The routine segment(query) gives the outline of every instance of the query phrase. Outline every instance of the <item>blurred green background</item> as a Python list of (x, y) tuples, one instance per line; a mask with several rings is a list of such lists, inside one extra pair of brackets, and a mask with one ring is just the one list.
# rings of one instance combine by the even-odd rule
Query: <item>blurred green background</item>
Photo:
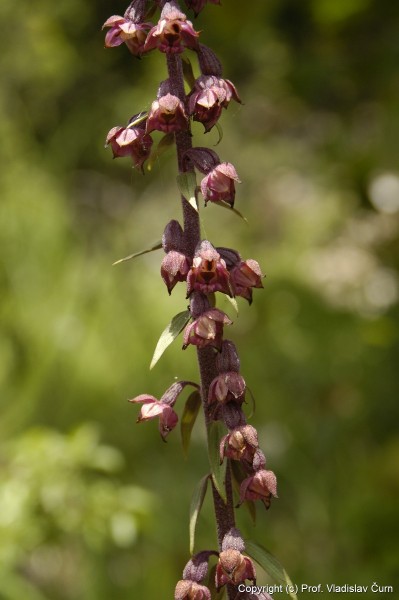
[[(188, 510), (192, 489), (207, 469), (202, 422), (196, 424), (188, 461), (183, 458), (177, 429), (163, 445), (154, 422), (136, 426), (137, 409), (125, 400), (145, 391), (159, 397), (175, 379), (197, 379), (194, 348), (181, 352), (179, 342), (170, 347), (151, 373), (148, 367), (159, 334), (174, 314), (187, 306), (180, 285), (169, 298), (159, 275), (160, 251), (112, 268), (113, 261), (159, 240), (167, 220), (180, 217), (173, 150), (161, 158), (144, 177), (132, 169), (128, 159), (113, 161), (103, 142), (109, 129), (149, 106), (165, 73), (164, 56), (154, 52), (138, 61), (123, 47), (104, 51), (101, 27), (108, 16), (125, 11), (123, 1), (0, 1), (1, 86), (0, 91), (0, 277), (1, 295), (0, 376), (2, 405), (0, 427), (0, 598), (8, 600), (113, 600), (170, 598), (188, 556)], [(260, 509), (255, 529), (244, 507), (238, 511), (238, 523), (245, 535), (262, 543), (281, 560), (295, 583), (339, 583), (398, 585), (399, 537), (398, 339), (399, 185), (399, 4), (388, 0), (269, 0), (265, 2), (223, 1), (221, 8), (210, 4), (194, 22), (203, 42), (212, 47), (224, 62), (224, 75), (235, 82), (245, 105), (231, 104), (220, 121), (225, 135), (216, 150), (223, 160), (233, 161), (241, 178), (235, 206), (247, 216), (249, 224), (213, 205), (201, 211), (204, 233), (215, 245), (236, 247), (245, 258), (257, 258), (267, 276), (264, 291), (255, 291), (252, 307), (240, 300), (238, 319), (223, 298), (219, 304), (236, 320), (228, 333), (240, 349), (243, 374), (256, 399), (255, 424), (270, 467), (279, 477), (279, 497), (268, 512)], [(214, 523), (208, 498), (199, 522), (197, 549), (215, 547)], [(194, 143), (213, 146), (219, 138), (215, 129), (204, 138), (201, 125), (194, 124)]]

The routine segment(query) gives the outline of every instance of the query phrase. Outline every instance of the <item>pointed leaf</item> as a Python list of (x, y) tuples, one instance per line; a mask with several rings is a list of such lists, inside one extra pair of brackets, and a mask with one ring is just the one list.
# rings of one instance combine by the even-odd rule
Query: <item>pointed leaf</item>
[(129, 129), (127, 128), (135, 127), (147, 119), (148, 113), (147, 111), (142, 111), (142, 112), (138, 114), (136, 118), (128, 124), (126, 128)]
[(208, 434), (208, 450), (213, 482), (219, 494), (225, 503), (227, 501), (226, 497), (225, 482), (226, 468), (227, 462), (226, 460), (220, 465), (220, 441), (223, 435), (222, 426), (220, 422), (216, 421), (212, 421), (209, 427)]
[(247, 223), (248, 223), (248, 221), (246, 217), (241, 214), (238, 210), (233, 207), (228, 203), (222, 200), (220, 200), (216, 202), (213, 202), (213, 204), (229, 210), (233, 212), (243, 220)]
[(194, 209), (198, 212), (198, 207), (196, 197), (196, 193), (197, 185), (195, 173), (191, 172), (185, 172), (178, 175), (177, 180), (178, 185), (181, 193), (184, 197)]
[(185, 80), (190, 88), (190, 89), (194, 88), (195, 84), (195, 78), (192, 67), (191, 62), (188, 58), (183, 56), (182, 58), (182, 62), (183, 74)]
[(230, 303), (233, 307), (236, 313), (237, 316), (239, 311), (238, 309), (238, 305), (236, 300), (235, 297), (231, 297), (227, 295), (225, 295), (226, 298)]
[(199, 516), (206, 493), (208, 484), (209, 474), (208, 474), (202, 478), (194, 490), (190, 506), (189, 532), (190, 546), (190, 554), (192, 555), (194, 551), (195, 539), (195, 533), (197, 521)]
[(283, 584), (284, 588), (287, 586), (289, 595), (293, 600), (297, 600), (296, 592), (292, 591), (296, 588), (282, 565), (273, 555), (260, 545), (250, 540), (245, 540), (245, 552), (261, 566), (277, 584)]
[(214, 145), (216, 146), (222, 141), (223, 137), (223, 131), (221, 125), (217, 122), (215, 125), (218, 131), (219, 137), (218, 141)]
[(137, 257), (151, 252), (162, 248), (162, 243), (163, 242), (159, 241), (149, 248), (132, 254), (125, 257), (114, 262), (113, 265), (114, 266), (123, 262), (133, 259)]
[(256, 403), (254, 395), (252, 391), (249, 387), (250, 386), (246, 386), (246, 390), (247, 390), (250, 396), (252, 403), (251, 411), (250, 412), (247, 417), (248, 420), (252, 418), (252, 417), (255, 413), (256, 407)]
[(164, 135), (158, 143), (155, 150), (151, 154), (148, 160), (147, 165), (147, 171), (151, 171), (153, 166), (155, 163), (165, 151), (169, 149), (172, 144), (173, 146), (174, 140), (174, 133), (169, 133)]
[(162, 333), (155, 348), (150, 367), (151, 370), (158, 361), (166, 349), (177, 337), (186, 325), (190, 319), (190, 311), (186, 310), (174, 316), (172, 320)]
[(201, 396), (198, 390), (194, 390), (190, 395), (186, 401), (181, 420), (181, 433), (183, 449), (184, 455), (187, 457), (189, 445), (190, 443), (191, 433), (199, 411), (201, 404)]

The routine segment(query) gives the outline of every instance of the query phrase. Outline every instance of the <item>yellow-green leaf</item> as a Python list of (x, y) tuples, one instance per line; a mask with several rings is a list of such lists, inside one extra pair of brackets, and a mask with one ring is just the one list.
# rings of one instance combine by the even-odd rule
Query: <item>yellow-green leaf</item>
[(159, 249), (162, 248), (162, 242), (160, 241), (154, 244), (149, 248), (132, 254), (125, 257), (114, 262), (113, 265), (114, 266), (123, 262), (133, 259), (137, 257), (145, 254)]
[(190, 310), (186, 310), (174, 316), (172, 320), (162, 333), (155, 348), (150, 367), (151, 370), (158, 361), (166, 349), (176, 338), (187, 324), (190, 319)]
[(196, 197), (196, 192), (197, 186), (196, 177), (194, 172), (186, 172), (178, 175), (177, 180), (180, 192), (193, 208), (198, 212), (198, 207)]
[(206, 493), (208, 484), (209, 474), (208, 474), (202, 478), (194, 490), (190, 505), (189, 533), (190, 545), (190, 554), (193, 554), (194, 550), (195, 540), (195, 533), (197, 521), (199, 516)]
[(260, 545), (250, 540), (245, 540), (245, 552), (260, 565), (269, 576), (278, 584), (282, 584), (284, 588), (288, 590), (288, 595), (294, 600), (298, 600), (295, 591), (295, 587), (281, 563), (268, 551)]
[(181, 433), (183, 449), (185, 456), (187, 456), (191, 437), (191, 433), (199, 411), (201, 404), (201, 396), (199, 391), (195, 389), (190, 395), (186, 401), (181, 420)]
[(226, 497), (225, 482), (227, 461), (226, 460), (220, 465), (220, 440), (224, 434), (221, 423), (218, 421), (212, 421), (209, 427), (208, 434), (208, 452), (213, 482), (219, 494), (226, 504)]

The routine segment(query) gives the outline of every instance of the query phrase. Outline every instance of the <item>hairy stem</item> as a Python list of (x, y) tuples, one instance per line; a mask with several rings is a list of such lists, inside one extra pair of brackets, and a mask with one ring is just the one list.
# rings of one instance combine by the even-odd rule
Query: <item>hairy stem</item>
[[(219, 551), (224, 535), (235, 525), (230, 467), (228, 466), (226, 473), (226, 489), (227, 503), (226, 505), (214, 486), (212, 486), (218, 537)], [(211, 382), (217, 375), (215, 350), (209, 346), (204, 348), (198, 348), (197, 354), (200, 374), (202, 400), (207, 430), (210, 423), (210, 416), (207, 402), (209, 386)], [(184, 225), (184, 235), (187, 254), (192, 258), (197, 245), (201, 240), (199, 214), (182, 195), (182, 205)], [(167, 54), (167, 62), (169, 79), (172, 92), (184, 103), (185, 95), (181, 57), (174, 54)], [(179, 173), (187, 172), (193, 169), (188, 167), (184, 158), (186, 151), (192, 147), (192, 140), (191, 133), (189, 129), (175, 134), (176, 147)], [(194, 292), (191, 302), (191, 308), (194, 319), (207, 308), (211, 308), (208, 302), (202, 294)], [(233, 598), (234, 590), (228, 589), (228, 597)]]

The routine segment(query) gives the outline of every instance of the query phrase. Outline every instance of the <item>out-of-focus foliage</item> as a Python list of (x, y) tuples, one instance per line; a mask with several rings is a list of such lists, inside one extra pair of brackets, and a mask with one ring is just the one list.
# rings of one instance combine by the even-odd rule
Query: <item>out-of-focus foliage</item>
[[(150, 374), (148, 368), (156, 341), (173, 315), (187, 308), (182, 288), (176, 287), (170, 299), (159, 276), (160, 251), (111, 268), (113, 261), (159, 241), (166, 221), (180, 217), (173, 151), (167, 151), (144, 177), (132, 171), (127, 160), (113, 161), (103, 146), (107, 130), (149, 106), (165, 73), (164, 58), (155, 53), (136, 61), (124, 47), (104, 51), (101, 27), (108, 16), (125, 11), (124, 1), (0, 1), (0, 162), (0, 349), (1, 423), (0, 597), (57, 600), (88, 599), (169, 598), (188, 555), (188, 509), (192, 489), (208, 469), (201, 422), (195, 425), (188, 463), (184, 460), (177, 429), (163, 445), (154, 423), (135, 425), (136, 411), (125, 400), (145, 391), (158, 397), (175, 379), (197, 379), (193, 348), (182, 351), (175, 341)], [(203, 40), (222, 58), (225, 76), (235, 82), (245, 105), (231, 105), (222, 117), (223, 139), (216, 149), (223, 160), (233, 161), (242, 180), (235, 203), (250, 224), (212, 205), (201, 211), (204, 233), (215, 245), (236, 247), (245, 258), (257, 258), (267, 275), (264, 292), (256, 290), (252, 307), (239, 300), (239, 317), (223, 298), (219, 304), (236, 322), (228, 331), (240, 349), (243, 374), (257, 401), (252, 422), (259, 430), (261, 444), (279, 481), (279, 497), (267, 513), (259, 509), (256, 529), (242, 506), (237, 515), (244, 534), (257, 540), (279, 557), (294, 581), (398, 585), (398, 387), (399, 137), (399, 5), (389, 0), (275, 0), (247, 3), (225, 0), (222, 6), (208, 5), (195, 22)], [(214, 526), (208, 497), (197, 527), (197, 548), (214, 546)], [(217, 144), (217, 131), (202, 136), (202, 126), (193, 125), (196, 144)], [(88, 421), (97, 425), (102, 443), (83, 425)]]

